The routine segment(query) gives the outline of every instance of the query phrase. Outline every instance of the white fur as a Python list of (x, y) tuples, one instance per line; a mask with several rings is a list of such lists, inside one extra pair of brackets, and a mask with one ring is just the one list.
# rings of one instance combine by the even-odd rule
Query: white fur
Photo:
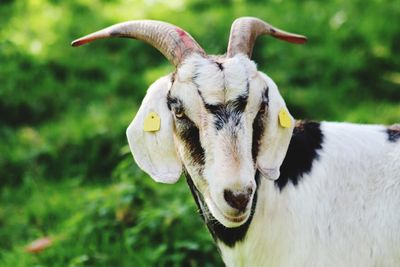
[[(148, 173), (155, 181), (165, 183), (175, 183), (180, 177), (182, 170), (182, 164), (177, 155), (175, 146), (173, 141), (172, 128), (172, 117), (168, 109), (166, 102), (166, 98), (171, 77), (168, 75), (158, 80), (149, 88), (140, 108), (135, 118), (129, 126), (126, 132), (130, 148), (133, 153), (134, 158), (139, 167)], [(156, 112), (161, 118), (161, 126), (159, 131), (153, 132), (147, 132), (143, 130), (145, 117), (151, 112)]]
[(381, 126), (370, 126), (342, 123), (323, 122), (322, 127), (325, 141), (318, 160), (313, 162), (312, 171), (304, 176), (297, 187), (289, 184), (280, 193), (271, 180), (263, 180), (259, 192), (256, 211), (245, 240), (236, 244), (233, 249), (219, 243), (223, 258), (227, 266), (245, 266), (252, 267), (263, 266), (286, 267), (347, 267), (360, 266), (367, 267), (400, 266), (400, 143), (391, 143), (387, 141), (386, 129)]
[[(281, 193), (271, 180), (263, 179), (260, 186), (255, 214), (248, 230), (245, 240), (237, 242), (232, 249), (218, 242), (226, 266), (259, 267), (263, 266), (284, 267), (347, 267), (400, 266), (400, 143), (388, 142), (385, 127), (323, 122), (321, 128), (324, 136), (323, 147), (319, 152), (319, 159), (314, 161), (310, 173), (304, 174), (297, 187), (288, 182)], [(183, 164), (190, 175), (196, 187), (202, 194), (208, 207), (201, 207), (226, 227), (235, 227), (244, 223), (249, 216), (251, 201), (245, 213), (247, 218), (240, 222), (234, 222), (226, 218), (234, 215), (234, 211), (223, 198), (223, 191), (227, 189), (239, 192), (244, 188), (251, 188), (255, 191), (254, 174), (258, 168), (266, 178), (275, 179), (279, 176), (279, 169), (285, 156), (292, 133), (293, 127), (285, 128), (278, 126), (278, 112), (286, 106), (274, 82), (266, 75), (257, 71), (255, 64), (244, 55), (238, 55), (233, 58), (223, 59), (224, 71), (220, 70), (213, 60), (194, 55), (187, 58), (177, 71), (174, 84), (168, 86), (170, 77), (163, 77), (151, 87), (134, 121), (128, 129), (128, 139), (138, 165), (157, 181), (173, 183), (178, 179)], [(181, 122), (173, 118), (174, 111), (167, 110), (165, 98), (168, 90), (172, 96), (181, 99), (185, 105), (185, 114), (199, 129), (200, 141), (206, 155), (203, 169), (190, 161), (190, 152), (172, 130)], [(206, 111), (203, 102), (216, 105), (235, 99), (246, 91), (249, 80), (249, 95), (245, 113), (237, 128), (230, 121), (223, 130), (216, 131), (212, 115)], [(264, 122), (265, 130), (256, 164), (253, 164), (251, 149), (252, 137), (252, 124), (260, 106), (264, 87), (269, 87), (269, 98), (267, 115)], [(155, 134), (142, 132), (143, 117), (150, 111), (158, 111), (162, 120), (161, 130)]]
[(284, 128), (279, 126), (278, 115), (279, 111), (283, 108), (287, 110), (285, 103), (279, 92), (275, 83), (266, 75), (261, 73), (260, 75), (266, 82), (268, 85), (270, 102), (269, 100), (268, 116), (265, 125), (265, 130), (259, 153), (257, 162), (258, 166), (257, 166), (263, 175), (267, 178), (275, 181), (280, 175), (279, 169), (284, 159), (292, 134), (294, 126), (294, 120), (290, 115), (291, 124), (291, 128)]

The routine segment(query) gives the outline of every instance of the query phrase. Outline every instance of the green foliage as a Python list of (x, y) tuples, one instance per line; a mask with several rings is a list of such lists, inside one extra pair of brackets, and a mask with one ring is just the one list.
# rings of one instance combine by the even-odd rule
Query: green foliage
[[(157, 50), (137, 41), (120, 39), (97, 42), (78, 49), (69, 47), (70, 40), (117, 22), (135, 19), (157, 19), (177, 24), (192, 34), (210, 55), (225, 53), (231, 21), (240, 16), (254, 16), (262, 18), (283, 29), (304, 34), (309, 37), (309, 44), (302, 46), (296, 46), (265, 37), (258, 39), (253, 55), (259, 69), (267, 73), (276, 81), (292, 113), (296, 118), (391, 124), (399, 121), (400, 47), (399, 23), (400, 7), (396, 1), (383, 0), (361, 1), (334, 0), (329, 2), (315, 1), (201, 0), (141, 1), (89, 1), (28, 0), (26, 1), (0, 1), (0, 141), (0, 266), (222, 266), (217, 251), (198, 214), (184, 181), (172, 186), (157, 185), (135, 166), (126, 146), (125, 129), (133, 117), (148, 86), (157, 78), (173, 70)], [(47, 235), (54, 239), (53, 245), (38, 255), (25, 253), (24, 248), (30, 241)]]

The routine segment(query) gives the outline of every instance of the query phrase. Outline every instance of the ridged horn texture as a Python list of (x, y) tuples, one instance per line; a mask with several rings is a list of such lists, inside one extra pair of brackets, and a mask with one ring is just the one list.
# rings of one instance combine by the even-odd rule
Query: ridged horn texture
[(237, 54), (240, 53), (246, 54), (250, 59), (251, 57), (255, 41), (258, 36), (263, 35), (270, 35), (276, 38), (287, 41), (293, 43), (304, 44), (308, 39), (304, 36), (283, 31), (257, 18), (251, 17), (243, 17), (235, 20), (232, 25), (229, 40), (227, 54), (228, 57), (232, 57)]
[(187, 32), (176, 26), (165, 22), (149, 20), (139, 20), (135, 21), (130, 21), (117, 24), (85, 36), (76, 40), (70, 44), (75, 47), (85, 44), (95, 40), (113, 37), (131, 38), (141, 40), (153, 46), (159, 50), (174, 66), (178, 66), (184, 58), (193, 53), (197, 53), (205, 56), (205, 52), (200, 46)]

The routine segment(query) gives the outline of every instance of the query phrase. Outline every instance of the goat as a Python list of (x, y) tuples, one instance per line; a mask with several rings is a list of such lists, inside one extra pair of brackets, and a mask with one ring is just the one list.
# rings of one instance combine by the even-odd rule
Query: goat
[(136, 163), (158, 183), (175, 183), (184, 171), (194, 198), (227, 266), (275, 266), (287, 267), (316, 266), (400, 266), (400, 126), (361, 125), (346, 123), (295, 121), (289, 112), (273, 80), (257, 68), (251, 57), (254, 42), (259, 35), (265, 34), (294, 43), (305, 43), (305, 37), (280, 30), (256, 18), (244, 17), (236, 20), (232, 26), (226, 56), (208, 56), (196, 41), (185, 31), (173, 25), (158, 21), (132, 21), (114, 25), (74, 41), (72, 46), (78, 46), (97, 39), (112, 37), (125, 37), (143, 40), (157, 48), (176, 68), (173, 73), (159, 79), (150, 87), (135, 118), (127, 129), (128, 141)]

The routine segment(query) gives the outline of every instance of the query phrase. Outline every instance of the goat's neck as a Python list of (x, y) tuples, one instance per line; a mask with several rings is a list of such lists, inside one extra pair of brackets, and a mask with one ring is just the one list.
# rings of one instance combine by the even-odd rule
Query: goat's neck
[[(283, 216), (287, 219), (291, 216), (288, 202), (282, 202), (282, 194), (279, 190), (279, 187), (273, 182), (262, 177), (257, 173), (255, 178), (258, 184), (257, 191), (255, 195), (252, 210), (252, 214), (246, 223), (239, 227), (235, 228), (226, 228), (211, 216), (207, 209), (201, 194), (194, 185), (190, 176), (186, 174), (187, 181), (200, 212), (201, 216), (217, 245), (227, 266), (247, 266), (240, 263), (241, 259), (249, 259), (249, 255), (254, 255), (253, 251), (263, 251), (266, 253), (273, 253), (283, 244), (276, 244), (280, 238), (277, 236), (282, 236), (282, 232), (289, 228), (286, 224), (297, 220), (294, 219), (281, 222)], [(282, 212), (289, 213), (282, 216)], [(246, 242), (247, 238), (253, 242)], [(265, 247), (265, 249), (260, 250), (260, 247)], [(236, 262), (230, 263), (231, 259)]]
[[(291, 211), (292, 202), (297, 200), (291, 198), (291, 190), (286, 190), (298, 183), (303, 173), (310, 171), (313, 159), (318, 158), (318, 151), (321, 147), (323, 139), (319, 123), (311, 122), (302, 122), (297, 125), (288, 149), (287, 154), (281, 168), (281, 176), (277, 181), (273, 181), (265, 179), (257, 172), (255, 178), (257, 185), (257, 190), (253, 201), (252, 214), (246, 223), (236, 228), (226, 228), (216, 220), (212, 216), (208, 211), (205, 203), (200, 192), (198, 191), (189, 175), (186, 174), (188, 184), (198, 206), (201, 211), (201, 215), (214, 239), (219, 247), (225, 262), (229, 266), (245, 266), (239, 262), (245, 258), (258, 257), (252, 252), (257, 251), (263, 251), (262, 258), (265, 258), (265, 254), (271, 254), (271, 258), (275, 258), (279, 252), (286, 251), (292, 244), (284, 244), (281, 240), (291, 240), (290, 235), (295, 233), (288, 232), (288, 229), (296, 229), (296, 225), (288, 225), (298, 221), (298, 218), (293, 218), (297, 214)], [(236, 261), (233, 264), (228, 262), (232, 260)], [(281, 238), (286, 234), (288, 238)], [(246, 240), (251, 240), (251, 242), (246, 242)]]

